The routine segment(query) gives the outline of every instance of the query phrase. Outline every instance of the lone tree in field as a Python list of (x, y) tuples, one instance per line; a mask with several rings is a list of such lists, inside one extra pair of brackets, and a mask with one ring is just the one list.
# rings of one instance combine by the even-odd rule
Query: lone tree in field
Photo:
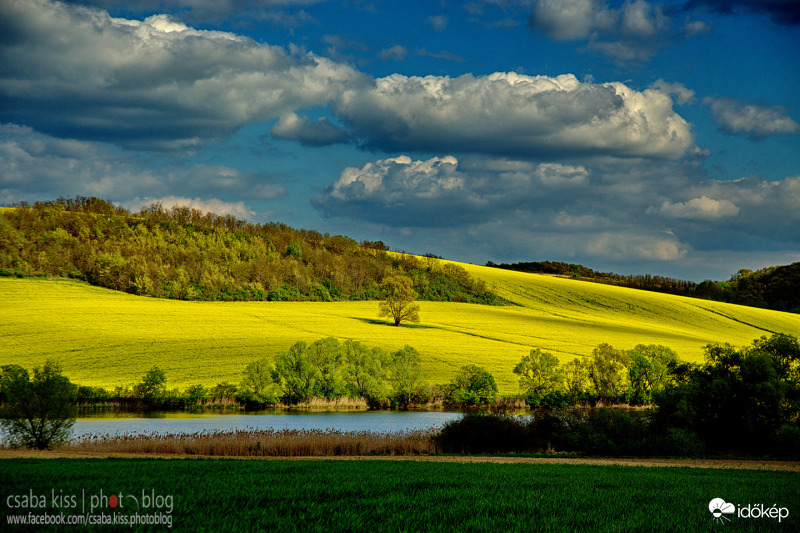
[(395, 326), (399, 326), (404, 319), (413, 322), (419, 322), (419, 305), (414, 302), (419, 294), (412, 288), (413, 282), (409, 277), (400, 275), (386, 277), (381, 287), (386, 297), (379, 305), (380, 312), (379, 316), (393, 318)]
[(0, 368), (0, 398), (3, 404), (0, 414), (0, 424), (5, 431), (11, 446), (44, 449), (67, 442), (76, 418), (76, 402), (77, 387), (62, 375), (60, 365), (53, 361), (47, 360), (42, 367), (33, 370), (33, 379), (31, 380), (27, 371), (18, 365), (8, 365)]

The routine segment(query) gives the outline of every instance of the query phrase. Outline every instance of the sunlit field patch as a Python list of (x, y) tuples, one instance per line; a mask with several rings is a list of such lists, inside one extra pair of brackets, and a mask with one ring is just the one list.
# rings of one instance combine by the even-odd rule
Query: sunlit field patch
[(517, 394), (518, 386), (512, 367), (534, 347), (551, 352), (563, 362), (586, 354), (603, 341), (625, 350), (641, 343), (671, 346), (684, 360), (700, 361), (703, 346), (716, 341), (741, 345), (773, 332), (800, 334), (800, 316), (792, 314), (471, 265), (462, 265), (474, 276), (486, 281), (493, 291), (515, 304), (503, 307), (440, 302), (421, 302), (421, 323), (395, 327), (378, 317), (378, 302), (188, 302), (141, 297), (98, 288), (80, 282), (0, 278), (0, 364), (18, 364), (30, 368), (53, 356), (61, 360), (66, 374), (76, 383), (110, 388), (135, 384), (153, 364), (167, 371), (168, 387), (185, 387), (197, 383), (212, 386), (223, 381), (238, 382), (247, 363), (286, 350), (298, 340), (311, 342), (324, 337), (351, 338), (392, 352), (408, 344), (420, 351), (429, 383), (447, 383), (462, 365), (477, 364), (486, 367), (496, 378), (501, 394)]

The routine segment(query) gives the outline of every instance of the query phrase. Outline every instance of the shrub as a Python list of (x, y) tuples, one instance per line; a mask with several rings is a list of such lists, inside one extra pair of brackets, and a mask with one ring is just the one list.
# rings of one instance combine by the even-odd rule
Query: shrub
[(206, 388), (200, 384), (196, 384), (198, 385), (193, 385), (187, 388), (184, 394), (187, 404), (191, 405), (205, 401), (208, 397), (208, 392)]
[(444, 453), (505, 453), (530, 450), (531, 446), (529, 435), (524, 422), (518, 418), (502, 415), (467, 414), (461, 418), (447, 423), (435, 439), (438, 448)]
[(554, 445), (559, 439), (562, 434), (568, 430), (565, 422), (565, 418), (554, 411), (542, 409), (537, 411), (529, 420), (527, 427), (531, 448), (535, 450), (550, 451), (554, 450)]
[(787, 424), (781, 427), (778, 431), (775, 439), (774, 452), (780, 456), (793, 457), (800, 457), (800, 426)]
[(703, 442), (697, 434), (684, 428), (668, 428), (661, 434), (657, 433), (651, 434), (648, 440), (648, 448), (651, 454), (656, 455), (690, 457), (700, 456), (705, 453), (705, 446)]
[(79, 405), (84, 404), (97, 404), (109, 402), (111, 400), (111, 396), (108, 391), (100, 387), (79, 386), (77, 389), (77, 396), (76, 401)]
[(474, 365), (463, 366), (446, 388), (445, 395), (445, 403), (457, 406), (468, 407), (487, 404), (495, 400), (498, 390), (494, 377), (485, 368)]
[(572, 403), (572, 400), (568, 394), (560, 391), (553, 391), (543, 396), (534, 395), (529, 395), (525, 397), (525, 401), (531, 408), (539, 407), (544, 409), (555, 410), (561, 409), (568, 406)]
[(627, 413), (616, 409), (600, 408), (583, 411), (576, 411), (571, 414), (567, 423), (568, 428), (557, 441), (558, 449), (566, 451), (574, 451), (597, 455), (641, 454), (646, 453), (647, 447), (646, 442), (648, 427), (648, 419), (642, 416), (634, 417)]
[(285, 284), (280, 287), (273, 289), (269, 292), (269, 301), (293, 301), (301, 299), (302, 296), (298, 288)]

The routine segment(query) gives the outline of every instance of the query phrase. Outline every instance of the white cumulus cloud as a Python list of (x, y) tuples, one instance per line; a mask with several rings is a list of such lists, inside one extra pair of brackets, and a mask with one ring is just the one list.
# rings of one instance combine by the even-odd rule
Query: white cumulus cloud
[(739, 212), (739, 208), (732, 202), (726, 199), (716, 200), (705, 196), (691, 199), (685, 202), (674, 202), (664, 201), (659, 210), (661, 214), (672, 218), (701, 219), (711, 220), (737, 216)]
[(704, 99), (704, 103), (710, 105), (715, 120), (721, 125), (723, 130), (731, 134), (744, 133), (754, 140), (762, 140), (769, 136), (777, 134), (800, 134), (800, 124), (789, 116), (787, 108), (780, 106), (768, 107), (746, 103), (732, 98), (709, 98)]
[(696, 93), (692, 90), (687, 88), (684, 84), (677, 82), (667, 82), (660, 78), (652, 84), (652, 88), (667, 94), (674, 96), (678, 105), (684, 105), (693, 101)]
[(621, 83), (594, 84), (581, 82), (571, 73), (554, 77), (499, 72), (485, 76), (476, 77), (468, 74), (455, 78), (438, 76), (412, 77), (396, 74), (376, 80), (374, 85), (345, 90), (334, 104), (335, 113), (366, 146), (391, 151), (420, 150), (446, 152), (472, 152), (515, 157), (557, 157), (577, 154), (664, 159), (681, 158), (696, 151), (691, 125), (673, 110), (671, 98), (656, 90), (636, 91)]
[(596, 256), (603, 257), (615, 256), (622, 257), (631, 257), (640, 260), (663, 261), (673, 261), (681, 258), (687, 254), (687, 247), (674, 236), (667, 233), (660, 235), (644, 234), (633, 231), (622, 231), (618, 232), (603, 232), (592, 236), (591, 242), (586, 247), (586, 252)]

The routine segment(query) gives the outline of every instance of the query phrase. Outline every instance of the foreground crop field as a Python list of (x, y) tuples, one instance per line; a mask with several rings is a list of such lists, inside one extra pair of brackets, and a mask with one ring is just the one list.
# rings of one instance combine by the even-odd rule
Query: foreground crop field
[[(26, 514), (7, 507), (16, 495), (47, 495), (44, 508), (33, 509), (32, 514), (54, 513), (79, 514), (85, 502), (84, 515), (129, 518), (134, 514), (158, 514), (177, 531), (546, 531), (715, 531), (726, 527), (736, 531), (791, 531), (799, 528), (800, 475), (790, 472), (724, 471), (705, 469), (525, 464), (479, 464), (384, 461), (256, 461), (228, 460), (20, 459), (12, 461), (1, 459), (3, 524), (7, 531), (23, 531), (25, 526), (7, 526), (7, 515)], [(739, 506), (758, 504), (786, 509), (789, 515), (781, 519), (732, 517), (726, 524), (717, 523), (709, 510), (709, 502), (716, 497)], [(52, 494), (63, 496), (57, 503), (74, 501), (76, 509), (54, 509)], [(118, 501), (108, 500), (111, 494), (123, 496)]]
[(421, 352), (430, 383), (447, 383), (459, 367), (472, 362), (486, 367), (496, 378), (502, 395), (518, 392), (513, 366), (534, 347), (551, 352), (563, 361), (588, 354), (603, 341), (626, 350), (640, 343), (669, 345), (685, 360), (700, 361), (704, 344), (727, 341), (740, 346), (772, 331), (800, 335), (800, 315), (790, 314), (557, 278), (465, 265), (472, 275), (485, 280), (495, 292), (517, 305), (502, 307), (421, 301), (421, 323), (396, 328), (377, 318), (377, 302), (185, 302), (132, 296), (75, 282), (0, 278), (0, 364), (40, 365), (48, 356), (62, 360), (66, 374), (76, 383), (108, 387), (132, 385), (155, 363), (166, 371), (169, 387), (184, 387), (197, 383), (212, 386), (223, 381), (238, 382), (246, 363), (287, 349), (298, 340), (311, 342), (323, 337), (351, 338), (392, 351), (410, 343)]

